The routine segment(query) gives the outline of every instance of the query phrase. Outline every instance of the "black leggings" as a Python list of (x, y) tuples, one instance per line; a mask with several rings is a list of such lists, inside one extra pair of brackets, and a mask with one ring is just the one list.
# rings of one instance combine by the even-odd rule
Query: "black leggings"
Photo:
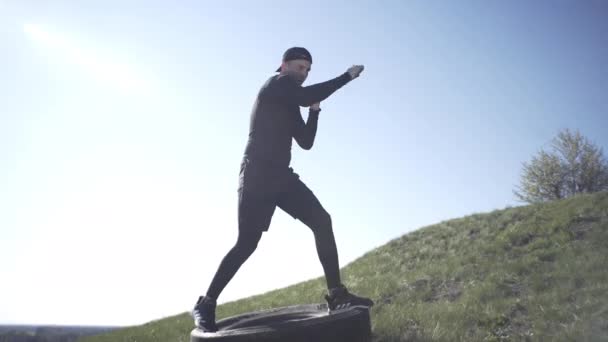
[[(217, 299), (223, 290), (239, 269), (255, 250), (261, 238), (263, 231), (256, 229), (248, 229), (239, 229), (239, 235), (236, 243), (223, 259), (220, 264), (216, 273), (207, 291), (207, 296)], [(315, 240), (318, 256), (323, 267), (328, 288), (337, 287), (340, 283), (340, 279), (338, 255), (332, 227), (331, 217), (327, 212), (323, 211), (311, 218), (303, 219), (303, 223), (307, 225), (314, 233)]]

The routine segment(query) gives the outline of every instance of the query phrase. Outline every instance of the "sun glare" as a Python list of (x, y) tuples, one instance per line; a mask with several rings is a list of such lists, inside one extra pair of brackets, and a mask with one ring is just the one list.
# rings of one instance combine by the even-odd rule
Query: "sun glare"
[(31, 39), (64, 55), (69, 61), (82, 66), (95, 78), (102, 81), (107, 82), (114, 86), (126, 91), (139, 91), (146, 90), (146, 86), (145, 82), (136, 76), (128, 66), (123, 64), (113, 62), (108, 59), (100, 58), (95, 52), (82, 49), (74, 42), (70, 41), (65, 37), (59, 34), (50, 32), (34, 24), (25, 24), (22, 29)]

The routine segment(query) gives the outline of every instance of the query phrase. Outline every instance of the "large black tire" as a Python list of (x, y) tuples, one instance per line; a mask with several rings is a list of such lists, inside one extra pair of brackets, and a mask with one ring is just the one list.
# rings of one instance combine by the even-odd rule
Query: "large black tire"
[(191, 333), (191, 342), (213, 341), (218, 342), (236, 342), (249, 341), (268, 342), (287, 341), (292, 342), (317, 341), (321, 342), (332, 341), (366, 342), (371, 341), (371, 330), (369, 308), (362, 306), (356, 306), (328, 313), (327, 304), (305, 304), (278, 308), (247, 313), (222, 319), (217, 322), (218, 332), (210, 333), (195, 328)]

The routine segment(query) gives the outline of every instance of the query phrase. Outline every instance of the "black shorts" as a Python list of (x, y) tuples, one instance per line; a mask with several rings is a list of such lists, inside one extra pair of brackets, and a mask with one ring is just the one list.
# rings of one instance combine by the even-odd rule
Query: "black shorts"
[(268, 231), (272, 217), (277, 206), (294, 218), (304, 222), (312, 222), (315, 216), (327, 214), (315, 195), (300, 178), (291, 167), (278, 168), (265, 163), (252, 162), (248, 159), (244, 159), (241, 165), (238, 192), (238, 220), (239, 230), (257, 230)]

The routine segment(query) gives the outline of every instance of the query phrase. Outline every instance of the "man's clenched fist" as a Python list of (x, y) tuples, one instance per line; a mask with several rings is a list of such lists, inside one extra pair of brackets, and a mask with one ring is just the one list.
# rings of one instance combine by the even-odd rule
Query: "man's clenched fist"
[(359, 77), (360, 73), (363, 71), (364, 67), (363, 65), (352, 65), (347, 71), (350, 75), (352, 80), (358, 77)]

